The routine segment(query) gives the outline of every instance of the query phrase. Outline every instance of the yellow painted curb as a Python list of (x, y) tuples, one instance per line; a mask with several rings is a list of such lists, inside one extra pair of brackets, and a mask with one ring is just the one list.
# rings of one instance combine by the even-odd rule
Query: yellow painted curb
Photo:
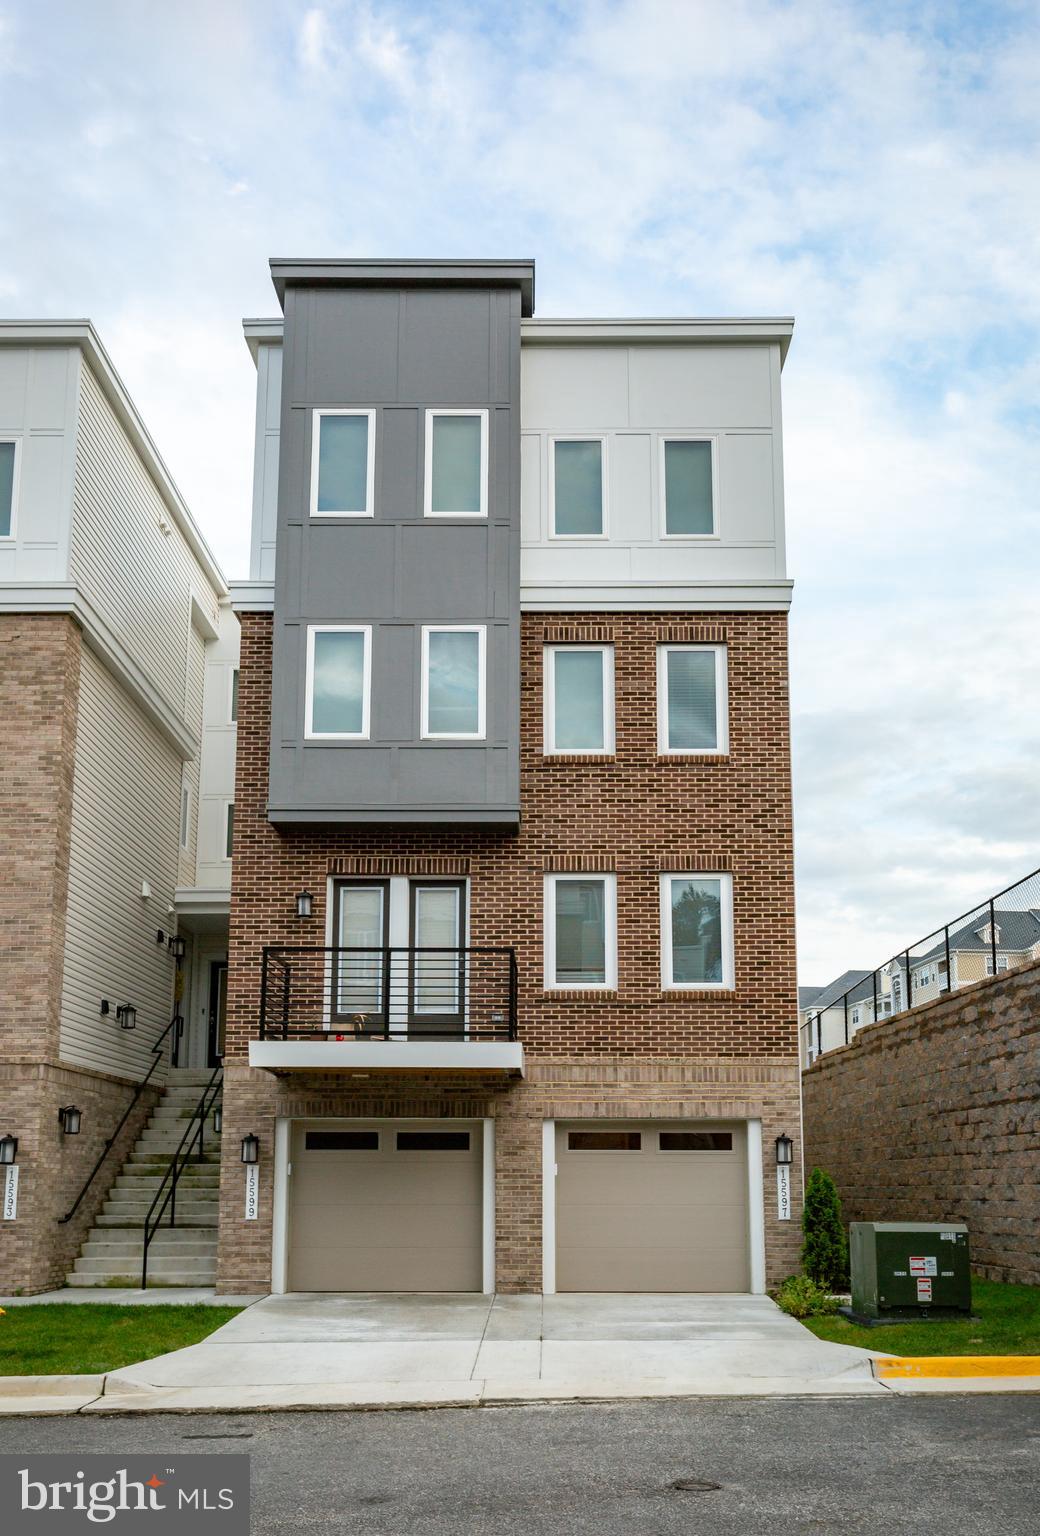
[(875, 1358), (874, 1364), (875, 1376), (879, 1379), (921, 1377), (944, 1378), (973, 1377), (1040, 1377), (1040, 1356), (1032, 1355), (1020, 1356), (1004, 1355), (1000, 1356), (928, 1357), (903, 1357)]

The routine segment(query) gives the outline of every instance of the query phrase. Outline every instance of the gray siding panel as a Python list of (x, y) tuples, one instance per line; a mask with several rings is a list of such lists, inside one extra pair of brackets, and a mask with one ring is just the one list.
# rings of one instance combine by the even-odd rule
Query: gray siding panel
[[(271, 768), (269, 814), (273, 820), (474, 820), (515, 824), (519, 816), (519, 484), (520, 290), (308, 288), (286, 287), (279, 473)], [(372, 734), (369, 743), (313, 743), (304, 741), (306, 626), (345, 622), (372, 625)], [(421, 629), (424, 622), (487, 625), (487, 739), (479, 743), (422, 742), (420, 738)], [(322, 406), (375, 408), (375, 516), (370, 519), (309, 518), (312, 411)], [(423, 518), (425, 411), (440, 406), (488, 410), (488, 516), (485, 520)]]

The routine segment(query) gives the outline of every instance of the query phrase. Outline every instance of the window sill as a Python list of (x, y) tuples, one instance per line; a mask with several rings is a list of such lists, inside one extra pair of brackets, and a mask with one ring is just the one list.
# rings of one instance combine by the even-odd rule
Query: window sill
[(552, 988), (543, 988), (541, 995), (543, 999), (551, 999), (557, 1001), (588, 1001), (592, 999), (608, 1000), (613, 1001), (618, 999), (620, 994), (617, 988), (593, 985), (585, 988), (566, 987)]
[(735, 997), (737, 989), (733, 986), (700, 986), (684, 986), (662, 987), (657, 994), (658, 1002), (681, 1000), (687, 1001), (694, 1000), (731, 999)]
[(614, 764), (617, 760), (616, 752), (577, 752), (543, 752), (542, 757), (545, 762), (571, 764), (575, 763), (586, 764)]
[(659, 764), (710, 764), (727, 763), (731, 756), (730, 751), (716, 753), (698, 752), (682, 753), (657, 753), (656, 760)]

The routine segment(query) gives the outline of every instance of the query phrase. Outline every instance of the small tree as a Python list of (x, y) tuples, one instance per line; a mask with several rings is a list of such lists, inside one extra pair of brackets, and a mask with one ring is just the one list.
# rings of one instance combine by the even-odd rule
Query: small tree
[(805, 1274), (820, 1285), (840, 1290), (846, 1284), (848, 1272), (848, 1249), (839, 1196), (835, 1183), (829, 1174), (818, 1168), (813, 1168), (806, 1187), (802, 1219), (803, 1234), (802, 1263)]

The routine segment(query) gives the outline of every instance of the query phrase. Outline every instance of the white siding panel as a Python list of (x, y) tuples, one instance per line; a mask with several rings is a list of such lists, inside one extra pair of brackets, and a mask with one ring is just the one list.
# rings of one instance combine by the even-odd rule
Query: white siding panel
[[(149, 1047), (173, 1014), (174, 964), (166, 947), (155, 942), (158, 928), (168, 932), (176, 879), (181, 761), (165, 740), (88, 648), (83, 652), (74, 780), (68, 910), (63, 983), (61, 1059), (91, 1069), (139, 1079), (152, 1061)], [(115, 1005), (129, 1001), (139, 1010), (136, 1031), (121, 1031), (115, 1017)], [(111, 1001), (111, 1015), (100, 1015), (101, 998)], [(150, 898), (141, 898), (143, 881), (150, 885)]]
[(216, 623), (218, 598), (203, 578), (197, 562), (89, 367), (84, 363), (80, 393), (78, 447), (73, 501), (71, 575), (174, 712), (185, 718), (189, 602), (193, 589)]
[(69, 347), (4, 347), (0, 347), (0, 437), (12, 437), (18, 444), (18, 485), (15, 507), (15, 538), (0, 540), (0, 582), (30, 581), (44, 584), (62, 582), (68, 579), (69, 542), (76, 429), (76, 408), (79, 366), (79, 352)]
[[(201, 743), (203, 726), (204, 686), (206, 671), (206, 642), (194, 626), (188, 625), (188, 661), (187, 665), (185, 722)], [(200, 773), (199, 756), (184, 765), (184, 781), (190, 786), (191, 798), (187, 848), (179, 850), (178, 884), (191, 885), (195, 883), (199, 841)]]
[(253, 580), (273, 579), (276, 540), (281, 398), (282, 346), (278, 345), (260, 345), (257, 354), (257, 396), (255, 428), (253, 502), (250, 575)]
[(711, 430), (743, 428), (772, 428), (772, 394), (770, 372), (770, 348), (765, 345), (631, 347), (630, 353), (630, 413), (628, 426), (676, 430)]

